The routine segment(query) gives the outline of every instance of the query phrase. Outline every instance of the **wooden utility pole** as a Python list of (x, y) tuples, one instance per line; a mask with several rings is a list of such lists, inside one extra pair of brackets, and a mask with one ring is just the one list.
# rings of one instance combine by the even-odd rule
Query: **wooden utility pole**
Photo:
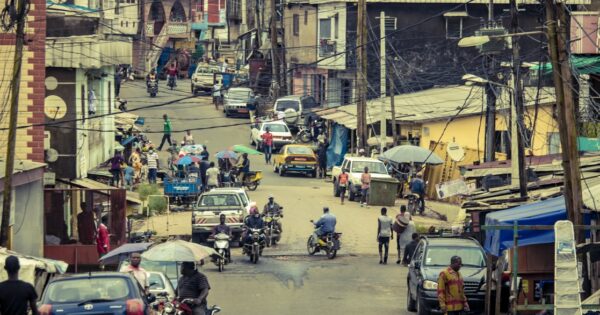
[(27, 0), (18, 0), (16, 11), (18, 11), (16, 25), (16, 35), (15, 52), (13, 64), (13, 76), (11, 82), (11, 91), (8, 142), (7, 147), (3, 196), (2, 219), (0, 230), (0, 246), (12, 249), (12, 233), (10, 225), (10, 221), (12, 197), (12, 181), (14, 169), (15, 151), (19, 98), (21, 75), (21, 70), (24, 42), (27, 4)]
[[(546, 0), (547, 32), (549, 49), (553, 71), (559, 129), (562, 153), (562, 162), (564, 171), (565, 201), (568, 219), (575, 225), (582, 225), (581, 211), (583, 207), (577, 141), (576, 119), (574, 97), (572, 89), (572, 76), (569, 56), (567, 50), (569, 40), (568, 35), (569, 18), (563, 3), (554, 4), (554, 0)], [(575, 236), (576, 242), (583, 242), (583, 235), (581, 230), (575, 229)]]
[(393, 72), (392, 74), (392, 68), (394, 64), (392, 59), (392, 67), (388, 67), (390, 69), (388, 74), (390, 90), (390, 103), (392, 131), (393, 144), (394, 146), (397, 144), (398, 140), (396, 120), (395, 105), (395, 83), (394, 79), (395, 77)]
[[(527, 177), (524, 152), (524, 123), (523, 119), (524, 113), (521, 75), (521, 66), (519, 40), (519, 36), (511, 36), (512, 46), (512, 56), (513, 106), (514, 110), (511, 118), (512, 126), (512, 137), (511, 142), (516, 150), (512, 150), (511, 156), (512, 166), (515, 171), (512, 176), (517, 175), (520, 195), (522, 198), (527, 196)], [(519, 31), (518, 10), (516, 0), (510, 0), (511, 22), (511, 33), (516, 35)]]
[(282, 83), (281, 78), (281, 67), (280, 69), (281, 61), (280, 54), (278, 44), (278, 38), (276, 12), (276, 0), (270, 0), (270, 13), (271, 17), (270, 22), (271, 51), (272, 71), (273, 76), (272, 83), (273, 94), (274, 98), (278, 98), (280, 96)]
[(366, 104), (367, 88), (366, 84), (367, 70), (367, 53), (366, 49), (367, 37), (367, 29), (366, 24), (367, 20), (366, 0), (358, 0), (357, 25), (357, 58), (356, 81), (357, 91), (356, 95), (357, 103), (357, 149), (366, 149), (367, 145)]

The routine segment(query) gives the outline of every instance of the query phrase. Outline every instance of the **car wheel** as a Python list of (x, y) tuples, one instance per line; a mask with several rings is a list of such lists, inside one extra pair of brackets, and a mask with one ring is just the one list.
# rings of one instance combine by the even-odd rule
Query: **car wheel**
[(333, 186), (333, 191), (334, 197), (340, 197), (340, 193), (339, 186), (338, 186), (336, 181), (334, 179)]
[(317, 176), (317, 171), (312, 171), (310, 175), (312, 178), (316, 178)]
[(229, 111), (225, 110), (224, 111), (226, 117), (230, 117), (230, 115)]
[(279, 170), (278, 166), (274, 163), (274, 172), (277, 173), (279, 172)]
[(279, 169), (279, 175), (282, 177), (286, 176), (285, 175), (285, 171), (283, 169)]
[(420, 295), (418, 291), (417, 290), (417, 294), (416, 309), (417, 315), (428, 315), (431, 313), (427, 309), (424, 303), (420, 298)]
[(407, 283), (407, 289), (408, 287), (407, 294), (407, 310), (411, 312), (415, 312), (417, 310), (416, 307), (416, 302), (412, 297), (410, 291), (410, 285), (411, 284)]

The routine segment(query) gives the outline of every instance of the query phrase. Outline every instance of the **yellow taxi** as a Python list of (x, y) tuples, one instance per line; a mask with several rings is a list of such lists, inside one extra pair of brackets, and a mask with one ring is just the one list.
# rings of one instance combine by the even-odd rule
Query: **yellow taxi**
[(274, 156), (274, 171), (279, 173), (280, 176), (284, 176), (288, 173), (303, 173), (316, 178), (317, 172), (317, 158), (313, 150), (308, 145), (293, 144), (289, 144), (282, 147), (279, 154)]

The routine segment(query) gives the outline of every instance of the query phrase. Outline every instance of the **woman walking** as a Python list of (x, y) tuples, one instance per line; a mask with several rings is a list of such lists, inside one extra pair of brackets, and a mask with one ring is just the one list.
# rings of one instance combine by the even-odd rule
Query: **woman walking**
[(403, 255), (402, 254), (407, 245), (412, 241), (412, 234), (416, 232), (416, 227), (411, 215), (411, 214), (406, 211), (406, 206), (402, 205), (400, 209), (400, 213), (397, 217), (397, 221), (401, 221), (407, 222), (404, 229), (401, 233), (397, 233), (397, 243), (398, 257), (397, 264), (399, 264), (402, 260)]
[[(378, 247), (380, 259), (379, 264), (387, 264), (388, 255), (389, 249), (389, 243), (390, 239), (393, 239), (392, 226), (392, 219), (387, 216), (387, 208), (383, 207), (381, 210), (381, 215), (378, 219), (378, 232), (377, 237), (378, 243)], [(382, 250), (384, 246), (385, 248), (384, 256), (382, 254)]]

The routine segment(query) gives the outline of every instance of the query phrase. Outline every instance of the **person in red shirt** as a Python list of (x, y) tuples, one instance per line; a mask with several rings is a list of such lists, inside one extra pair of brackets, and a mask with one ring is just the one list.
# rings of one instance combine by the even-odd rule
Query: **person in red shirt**
[(274, 134), (270, 133), (270, 128), (267, 127), (265, 133), (261, 135), (261, 137), (263, 141), (262, 145), (263, 147), (263, 151), (265, 155), (265, 159), (267, 165), (271, 163), (272, 150), (273, 146), (273, 135)]
[(342, 173), (338, 176), (338, 185), (340, 194), (341, 202), (342, 206), (344, 203), (345, 195), (348, 183), (348, 178), (349, 180), (348, 174), (344, 171), (346, 170), (342, 169)]
[(176, 63), (172, 63), (166, 72), (168, 77), (167, 83), (168, 83), (170, 78), (173, 78), (173, 85), (175, 88), (178, 72), (177, 68), (175, 64)]
[(101, 218), (101, 224), (98, 226), (96, 238), (97, 250), (100, 258), (101, 257), (105, 255), (105, 254), (109, 252), (110, 248), (110, 244), (109, 235), (108, 229), (106, 225), (108, 222), (108, 218), (109, 217), (105, 216)]

